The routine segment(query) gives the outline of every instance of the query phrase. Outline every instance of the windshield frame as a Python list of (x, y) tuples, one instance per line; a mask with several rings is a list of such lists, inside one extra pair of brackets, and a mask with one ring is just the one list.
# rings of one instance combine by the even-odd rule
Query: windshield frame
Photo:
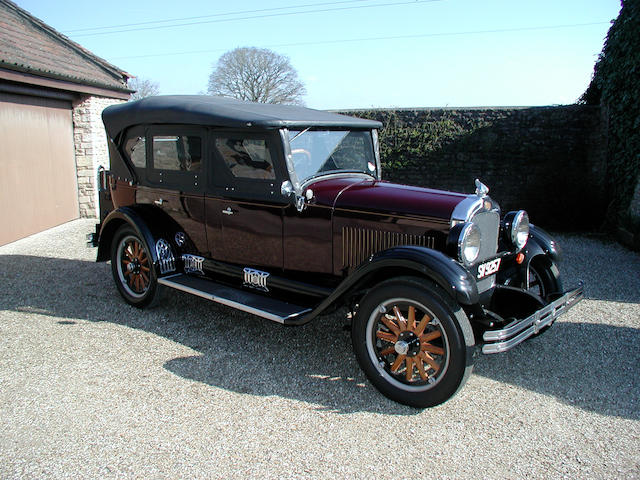
[[(294, 189), (300, 195), (303, 189), (311, 183), (327, 177), (335, 177), (360, 175), (366, 178), (381, 179), (381, 163), (380, 158), (378, 133), (377, 129), (336, 128), (318, 127), (300, 127), (293, 129), (284, 128), (280, 130), (285, 156), (287, 171)], [(375, 172), (371, 172), (347, 170), (335, 170), (320, 172), (300, 180), (298, 176), (293, 163), (293, 158), (289, 136), (291, 130), (299, 132), (295, 138), (308, 131), (315, 131), (368, 132), (371, 137), (375, 164)]]

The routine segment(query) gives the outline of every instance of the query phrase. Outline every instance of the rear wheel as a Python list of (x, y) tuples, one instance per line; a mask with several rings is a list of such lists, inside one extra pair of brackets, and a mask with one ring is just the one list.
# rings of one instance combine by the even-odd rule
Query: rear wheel
[(149, 249), (146, 243), (131, 226), (125, 225), (116, 232), (111, 249), (111, 264), (113, 277), (119, 292), (128, 303), (139, 308), (151, 306), (157, 302), (159, 289), (157, 283), (157, 279)]
[(360, 305), (352, 327), (352, 342), (358, 362), (369, 379), (378, 390), (392, 400), (418, 408), (434, 406), (447, 401), (463, 385), (472, 369), (470, 349), (473, 345), (473, 335), (467, 317), (459, 306), (439, 288), (425, 280), (409, 277), (404, 277), (385, 282), (371, 290), (364, 298)]

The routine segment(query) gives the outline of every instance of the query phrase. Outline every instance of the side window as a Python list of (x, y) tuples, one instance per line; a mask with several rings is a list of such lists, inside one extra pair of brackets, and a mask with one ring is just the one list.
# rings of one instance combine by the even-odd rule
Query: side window
[(144, 136), (136, 136), (127, 139), (124, 147), (125, 153), (129, 158), (134, 166), (134, 167), (139, 168), (146, 168), (146, 142)]
[(233, 176), (237, 178), (252, 179), (275, 179), (276, 177), (270, 152), (265, 139), (245, 138), (239, 135), (220, 137), (215, 139), (215, 148), (224, 160), (226, 165)]
[(199, 172), (201, 167), (202, 159), (202, 141), (201, 137), (188, 135), (154, 135), (152, 138), (153, 154), (153, 169), (181, 172)]

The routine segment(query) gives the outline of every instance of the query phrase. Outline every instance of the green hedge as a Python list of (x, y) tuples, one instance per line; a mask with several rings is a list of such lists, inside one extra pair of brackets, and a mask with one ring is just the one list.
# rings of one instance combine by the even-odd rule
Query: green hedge
[(608, 146), (608, 186), (610, 202), (608, 217), (614, 226), (622, 222), (627, 215), (637, 182), (640, 168), (640, 2), (636, 0), (622, 2), (622, 8), (618, 17), (609, 30), (603, 49), (595, 66), (593, 79), (589, 87), (581, 99), (582, 103), (593, 104), (601, 103), (609, 112)]
[(428, 114), (422, 119), (418, 121), (407, 121), (399, 116), (394, 110), (363, 110), (356, 113), (358, 117), (377, 120), (383, 122), (383, 127), (380, 131), (379, 136), (380, 149), (383, 171), (392, 172), (416, 166), (416, 164), (453, 141), (471, 133), (478, 128), (484, 126), (484, 122), (474, 121), (468, 125), (463, 125), (446, 115), (440, 115), (436, 118)]

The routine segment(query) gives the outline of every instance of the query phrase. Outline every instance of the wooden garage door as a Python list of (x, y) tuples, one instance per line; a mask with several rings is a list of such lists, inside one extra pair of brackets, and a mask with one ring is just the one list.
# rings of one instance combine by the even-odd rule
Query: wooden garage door
[(29, 235), (66, 222), (78, 217), (77, 183), (73, 144), (72, 113), (70, 102), (0, 93), (0, 245), (25, 237)]

